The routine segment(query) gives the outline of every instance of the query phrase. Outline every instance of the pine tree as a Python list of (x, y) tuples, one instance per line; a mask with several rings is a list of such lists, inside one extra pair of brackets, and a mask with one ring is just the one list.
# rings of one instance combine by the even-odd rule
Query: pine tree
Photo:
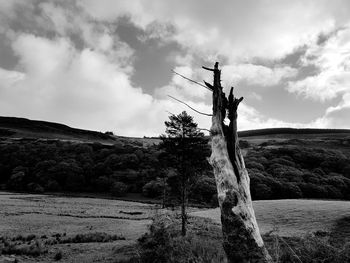
[(166, 136), (161, 136), (162, 140), (161, 148), (162, 148), (173, 157), (168, 159), (172, 161), (169, 165), (176, 168), (179, 176), (180, 186), (181, 213), (182, 223), (182, 236), (186, 235), (186, 220), (187, 222), (186, 210), (188, 195), (188, 190), (189, 180), (194, 177), (196, 173), (200, 168), (205, 157), (203, 156), (207, 147), (207, 142), (204, 137), (204, 134), (198, 129), (198, 125), (194, 122), (193, 117), (187, 114), (185, 110), (181, 114), (177, 115), (173, 114), (169, 116), (169, 121), (165, 121), (166, 131)]

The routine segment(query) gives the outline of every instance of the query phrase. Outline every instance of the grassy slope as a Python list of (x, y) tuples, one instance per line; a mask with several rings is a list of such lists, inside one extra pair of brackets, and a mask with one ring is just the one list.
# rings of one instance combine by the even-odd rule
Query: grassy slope
[[(97, 142), (95, 141), (110, 143), (120, 140), (128, 140), (140, 142), (147, 145), (160, 142), (159, 138), (133, 138), (118, 136), (109, 136), (101, 132), (73, 128), (63, 124), (44, 121), (32, 120), (23, 118), (9, 117), (4, 117), (0, 116), (0, 137), (17, 138), (36, 138), (51, 139), (74, 140), (88, 142)], [(242, 131), (239, 132), (239, 137), (244, 140), (254, 143), (260, 143), (270, 139), (273, 139), (279, 141), (296, 138), (301, 139), (330, 138), (335, 138), (350, 137), (350, 129), (304, 129), (282, 128), (268, 128), (270, 129), (265, 129)]]
[(62, 124), (43, 121), (31, 120), (23, 118), (7, 117), (0, 117), (0, 137), (11, 138), (21, 138), (44, 139), (55, 139), (76, 141), (83, 142), (90, 142), (113, 143), (116, 139), (112, 136), (107, 135), (101, 132), (72, 128), (66, 125)]
[(44, 121), (31, 120), (23, 118), (9, 117), (4, 117), (0, 116), (0, 139), (24, 139), (22, 138), (30, 139), (53, 140), (61, 140), (88, 143), (101, 143), (107, 145), (112, 145), (116, 143), (137, 143), (146, 146), (160, 143), (160, 138), (142, 138), (118, 136), (113, 136), (107, 135), (101, 132), (73, 128), (63, 124)]

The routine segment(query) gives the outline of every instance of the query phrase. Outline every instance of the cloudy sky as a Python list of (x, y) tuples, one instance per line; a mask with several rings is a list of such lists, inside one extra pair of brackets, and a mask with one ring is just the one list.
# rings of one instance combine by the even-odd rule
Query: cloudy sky
[(55, 1), (29, 0), (0, 0), (0, 115), (22, 117), (63, 123), (75, 127), (100, 131), (112, 131), (118, 135), (135, 136), (156, 136), (164, 132), (164, 122), (170, 112), (177, 114), (184, 110), (188, 111), (203, 128), (210, 128), (211, 117), (199, 115), (167, 96), (171, 95), (186, 102), (202, 112), (211, 113), (211, 95), (209, 91), (172, 74), (172, 69), (197, 81), (212, 80), (211, 73), (201, 69), (201, 65), (212, 66), (215, 61), (221, 61), (223, 85), (227, 90), (231, 85), (235, 87), (236, 95), (245, 97), (239, 109), (238, 125), (240, 130), (274, 127), (299, 127), (350, 128), (350, 0), (326, 0), (220, 0), (186, 0), (181, 1), (159, 0), (59, 0)]

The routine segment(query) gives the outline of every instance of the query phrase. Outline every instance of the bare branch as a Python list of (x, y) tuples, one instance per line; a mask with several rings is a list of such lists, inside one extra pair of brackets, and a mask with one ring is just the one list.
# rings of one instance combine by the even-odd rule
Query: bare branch
[(211, 68), (207, 68), (209, 67), (202, 66), (202, 68), (206, 70), (216, 72), (214, 71), (218, 70), (218, 64), (220, 63), (216, 62), (213, 69)]
[(184, 76), (179, 73), (175, 72), (177, 71), (172, 70), (173, 73), (180, 76), (185, 79), (196, 84), (205, 88), (211, 91), (213, 91), (208, 88), (208, 87), (196, 81), (191, 79)]
[(213, 91), (214, 87), (210, 84), (205, 81), (204, 82), (205, 84), (208, 88), (209, 89), (212, 91)]
[(210, 116), (211, 118), (212, 114), (203, 113), (195, 109), (186, 103), (172, 96), (168, 95), (167, 96), (185, 105), (194, 111), (198, 113), (206, 116)]

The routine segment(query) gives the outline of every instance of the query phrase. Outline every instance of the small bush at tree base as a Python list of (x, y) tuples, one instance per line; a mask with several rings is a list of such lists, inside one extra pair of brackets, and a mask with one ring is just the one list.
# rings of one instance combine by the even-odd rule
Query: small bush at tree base
[(209, 227), (206, 219), (199, 219), (197, 218), (190, 223), (190, 227), (188, 233), (185, 237), (181, 236), (180, 229), (180, 219), (165, 217), (158, 217), (153, 223), (150, 228), (150, 232), (146, 234), (139, 239), (140, 262), (145, 263), (180, 263), (195, 262), (197, 263), (226, 262), (226, 258), (222, 247), (221, 240), (217, 241), (221, 234), (221, 231), (219, 227)]

